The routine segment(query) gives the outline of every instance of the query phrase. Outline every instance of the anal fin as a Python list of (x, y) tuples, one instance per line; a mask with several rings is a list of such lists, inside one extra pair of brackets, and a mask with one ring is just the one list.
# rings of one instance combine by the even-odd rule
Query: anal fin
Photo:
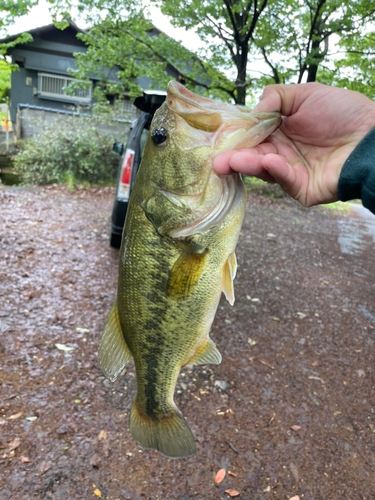
[(130, 360), (132, 355), (127, 345), (121, 328), (118, 311), (117, 298), (110, 312), (100, 340), (98, 357), (102, 370), (107, 378), (108, 378), (113, 382), (118, 376)]
[(195, 354), (189, 361), (188, 364), (196, 365), (203, 364), (221, 364), (222, 357), (214, 342), (209, 338), (208, 338), (207, 342), (200, 347)]
[(236, 275), (237, 269), (237, 262), (235, 252), (233, 252), (228, 258), (224, 266), (223, 279), (223, 291), (229, 303), (233, 306), (235, 299), (234, 294), (234, 290), (233, 281)]

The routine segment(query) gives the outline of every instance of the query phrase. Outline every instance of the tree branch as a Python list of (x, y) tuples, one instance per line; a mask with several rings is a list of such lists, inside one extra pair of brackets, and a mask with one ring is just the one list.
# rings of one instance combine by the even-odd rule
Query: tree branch
[(240, 45), (241, 41), (240, 38), (240, 34), (237, 28), (237, 25), (235, 21), (229, 0), (223, 0), (223, 1), (225, 5), (233, 28), (234, 38), (237, 44)]
[(234, 91), (227, 88), (220, 84), (214, 85), (216, 86), (211, 86), (197, 80), (180, 69), (175, 64), (171, 62), (163, 55), (156, 50), (154, 48), (151, 43), (147, 42), (141, 38), (131, 33), (129, 30), (125, 29), (120, 31), (122, 31), (135, 40), (149, 49), (152, 54), (159, 58), (164, 62), (171, 65), (176, 69), (183, 79), (194, 85), (200, 86), (207, 89), (215, 89), (220, 90), (227, 93), (234, 99)]
[(206, 17), (217, 29), (218, 30), (217, 35), (221, 39), (222, 39), (224, 43), (229, 51), (233, 60), (235, 60), (236, 56), (236, 55), (234, 52), (233, 47), (229, 42), (230, 40), (225, 37), (222, 33), (220, 26), (218, 26), (207, 14)]
[(280, 80), (278, 72), (275, 66), (273, 66), (273, 65), (268, 58), (264, 47), (261, 47), (261, 50), (265, 61), (269, 67), (270, 67), (273, 74), (273, 78), (274, 78), (276, 84), (280, 83)]

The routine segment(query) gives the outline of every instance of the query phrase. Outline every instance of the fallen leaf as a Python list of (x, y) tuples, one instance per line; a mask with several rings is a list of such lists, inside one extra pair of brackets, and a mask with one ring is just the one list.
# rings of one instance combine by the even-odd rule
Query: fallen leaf
[(280, 320), (280, 318), (276, 317), (272, 317), (271, 319), (277, 322), (281, 321)]
[(69, 347), (63, 344), (56, 343), (54, 344), (57, 349), (67, 352), (75, 349), (71, 347)]
[(289, 467), (293, 477), (297, 483), (299, 480), (299, 475), (297, 467), (292, 461), (289, 465)]
[(24, 463), (28, 463), (32, 461), (27, 457), (23, 456), (21, 456), (21, 457), (21, 462)]
[(96, 453), (92, 455), (89, 460), (89, 464), (94, 467), (98, 468), (100, 464), (101, 460), (100, 456)]
[(101, 430), (99, 434), (97, 439), (100, 440), (98, 441), (105, 439), (103, 440), (107, 439), (107, 434), (105, 430)]
[(226, 493), (231, 497), (236, 497), (240, 495), (240, 493), (238, 491), (230, 489), (226, 490), (225, 489), (225, 493)]
[(40, 464), (39, 471), (42, 474), (49, 470), (52, 466), (53, 465), (51, 461), (45, 460)]
[(291, 497), (289, 500), (300, 500), (300, 498), (297, 494), (296, 496)]
[(8, 444), (8, 447), (5, 453), (8, 453), (12, 451), (21, 445), (19, 444), (21, 443), (19, 438), (16, 438)]
[(7, 418), (7, 420), (12, 420), (20, 418), (22, 416), (22, 412), (15, 414), (10, 416), (10, 417)]
[(226, 473), (225, 469), (220, 469), (217, 473), (215, 477), (215, 484), (220, 484), (222, 482), (225, 477)]
[(95, 489), (93, 493), (100, 498), (101, 498), (101, 493), (99, 489)]
[(301, 426), (296, 425), (293, 425), (292, 427), (291, 425), (291, 429), (295, 431), (299, 431), (301, 428)]

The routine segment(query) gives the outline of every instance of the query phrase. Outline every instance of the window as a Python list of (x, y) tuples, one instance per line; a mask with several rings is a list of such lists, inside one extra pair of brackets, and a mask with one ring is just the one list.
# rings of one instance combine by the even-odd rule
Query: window
[(116, 99), (116, 109), (120, 112), (124, 113), (128, 113), (134, 115), (136, 114), (137, 110), (132, 101), (123, 99)]
[(82, 89), (76, 89), (73, 95), (69, 95), (66, 90), (72, 82), (78, 82), (83, 81), (69, 77), (44, 73), (38, 73), (38, 96), (48, 98), (50, 97), (68, 101), (88, 104), (91, 103), (92, 89), (92, 84), (90, 87)]

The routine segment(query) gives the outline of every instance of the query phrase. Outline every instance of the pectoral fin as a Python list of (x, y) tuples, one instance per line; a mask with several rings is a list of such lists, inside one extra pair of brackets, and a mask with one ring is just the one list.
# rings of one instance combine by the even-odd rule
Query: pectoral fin
[(203, 272), (208, 250), (204, 250), (201, 252), (193, 252), (189, 246), (188, 249), (183, 252), (173, 266), (168, 283), (168, 288), (167, 290), (168, 296), (177, 300), (186, 297), (191, 294)]
[(234, 294), (234, 290), (233, 281), (236, 275), (237, 267), (237, 262), (235, 252), (233, 252), (229, 257), (224, 267), (223, 280), (223, 291), (227, 299), (232, 306), (235, 299)]
[(98, 357), (102, 370), (106, 376), (113, 382), (118, 376), (132, 357), (132, 355), (127, 345), (123, 335), (120, 323), (118, 311), (118, 305), (116, 300), (111, 310), (100, 340)]
[(196, 353), (193, 357), (188, 364), (196, 365), (203, 364), (221, 364), (222, 357), (215, 344), (211, 339), (208, 339), (206, 343), (198, 349)]

